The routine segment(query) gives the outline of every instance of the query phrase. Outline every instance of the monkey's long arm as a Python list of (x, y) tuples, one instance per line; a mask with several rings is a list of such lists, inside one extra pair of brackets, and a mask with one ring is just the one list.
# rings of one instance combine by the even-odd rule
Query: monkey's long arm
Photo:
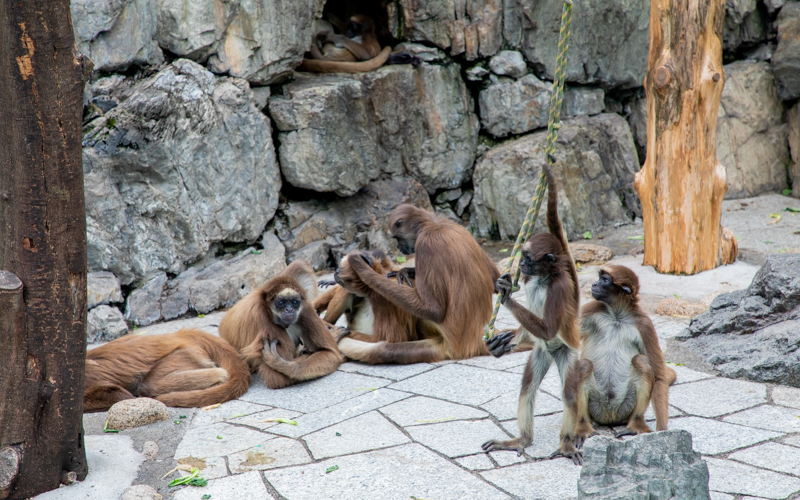
[(650, 319), (642, 314), (636, 318), (637, 324), (654, 377), (654, 384), (651, 393), (651, 401), (656, 418), (656, 431), (667, 430), (668, 422), (668, 393), (669, 387), (675, 380), (676, 376), (675, 371), (665, 365), (654, 327)]
[(415, 288), (400, 285), (379, 274), (360, 258), (350, 259), (350, 264), (363, 283), (399, 307), (421, 318), (438, 323), (444, 322), (446, 308), (446, 304), (438, 304), (432, 295), (428, 291), (425, 281), (417, 268)]
[[(559, 217), (557, 203), (558, 189), (550, 166), (545, 162), (543, 169), (547, 180), (548, 190), (548, 200), (547, 217), (548, 231), (559, 239), (565, 252), (569, 254), (569, 250), (568, 242)], [(576, 308), (580, 301), (580, 293), (577, 269), (574, 262), (570, 258), (570, 272), (574, 285), (572, 292), (575, 298)]]
[(569, 307), (569, 297), (572, 292), (563, 280), (558, 280), (549, 287), (544, 307), (543, 318), (540, 318), (510, 297), (506, 300), (505, 304), (520, 323), (522, 327), (536, 337), (548, 341), (552, 339), (558, 334), (561, 327), (562, 319), (566, 314), (565, 308)]
[(314, 379), (329, 374), (336, 370), (342, 361), (341, 355), (337, 352), (326, 350), (322, 350), (309, 354), (304, 354), (290, 361), (276, 355), (269, 355), (265, 352), (263, 356), (264, 362), (271, 368), (283, 374), (294, 381), (302, 381)]

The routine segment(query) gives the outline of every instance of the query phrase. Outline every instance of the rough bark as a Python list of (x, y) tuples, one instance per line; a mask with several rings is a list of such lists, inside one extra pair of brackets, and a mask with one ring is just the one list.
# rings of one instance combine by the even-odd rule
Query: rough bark
[[(24, 499), (59, 486), (63, 473), (75, 472), (80, 480), (88, 473), (83, 443), (82, 417), (86, 336), (86, 230), (80, 141), (83, 85), (92, 65), (75, 52), (68, 0), (0, 1), (0, 105), (4, 118), (0, 133), (0, 261), (4, 286), (0, 286), (0, 353), (3, 365), (0, 380), (0, 459), (0, 482), (8, 476), (0, 498)], [(7, 472), (18, 467), (18, 474)]]
[(717, 117), (725, 77), (722, 65), (722, 35), (725, 13), (723, 0), (655, 0), (651, 3), (649, 64), (645, 82), (647, 97), (647, 158), (642, 169), (636, 176), (635, 187), (642, 202), (645, 233), (645, 263), (664, 273), (692, 274), (728, 263), (735, 254), (735, 240), (723, 234), (720, 224), (722, 201), (726, 191), (725, 169), (716, 159), (716, 139)]

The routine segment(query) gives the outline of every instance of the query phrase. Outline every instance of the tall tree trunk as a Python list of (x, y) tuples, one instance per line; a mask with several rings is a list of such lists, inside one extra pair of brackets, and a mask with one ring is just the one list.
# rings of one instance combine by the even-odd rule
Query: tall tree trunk
[(0, 0), (0, 109), (4, 118), (0, 130), (0, 271), (0, 364), (0, 498), (24, 499), (58, 487), (63, 477), (86, 477), (87, 467), (83, 442), (82, 418), (86, 337), (86, 233), (81, 147), (82, 87), (92, 64), (75, 52), (68, 0)]
[(642, 202), (645, 237), (644, 265), (654, 265), (658, 272), (667, 273), (692, 274), (734, 261), (736, 254), (736, 243), (731, 233), (720, 226), (722, 201), (727, 188), (724, 167), (716, 160), (716, 134), (718, 109), (725, 79), (722, 63), (722, 35), (725, 12), (725, 0), (653, 0), (651, 4), (649, 66), (645, 81), (648, 108), (647, 119), (647, 158), (641, 171), (636, 175), (635, 186)]

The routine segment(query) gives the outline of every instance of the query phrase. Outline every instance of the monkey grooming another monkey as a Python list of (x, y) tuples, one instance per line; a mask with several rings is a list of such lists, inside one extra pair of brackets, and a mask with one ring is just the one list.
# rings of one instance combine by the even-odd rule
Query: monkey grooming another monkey
[(617, 433), (617, 437), (651, 432), (644, 419), (644, 414), (651, 401), (656, 417), (656, 430), (666, 430), (668, 422), (668, 390), (676, 378), (675, 371), (665, 365), (654, 327), (651, 321), (638, 305), (639, 282), (635, 273), (625, 266), (610, 265), (600, 269), (599, 280), (592, 285), (592, 295), (596, 300), (583, 306), (580, 324), (582, 343), (581, 358), (570, 367), (564, 391), (564, 400), (568, 410), (577, 423), (575, 443), (580, 448), (593, 431), (592, 420), (603, 425), (626, 424), (626, 429)]
[(418, 318), (424, 331), (437, 333), (421, 340), (392, 343), (383, 341), (375, 343), (366, 342), (345, 336), (339, 342), (340, 350), (349, 358), (369, 363), (395, 363), (402, 364), (439, 361), (445, 359), (463, 359), (487, 353), (487, 349), (481, 338), (483, 329), (492, 312), (491, 298), (499, 272), (494, 264), (466, 229), (453, 222), (405, 203), (394, 209), (390, 217), (391, 232), (401, 252), (407, 255), (416, 253), (415, 281), (413, 287), (401, 285), (374, 270), (369, 254), (361, 254), (361, 259), (351, 254), (346, 262), (365, 286), (391, 303)]
[[(571, 364), (576, 360), (580, 343), (576, 319), (579, 305), (579, 291), (576, 267), (570, 255), (557, 208), (557, 187), (549, 166), (545, 163), (543, 167), (548, 187), (547, 221), (549, 232), (534, 235), (523, 245), (520, 267), (527, 303), (525, 307), (512, 299), (512, 277), (506, 273), (497, 280), (497, 290), (503, 294), (502, 302), (522, 325), (518, 330), (499, 334), (488, 342), (489, 350), (498, 358), (527, 337), (532, 339), (534, 346), (524, 369), (518, 407), (518, 425), (521, 437), (506, 441), (492, 440), (482, 444), (483, 451), (514, 450), (520, 455), (532, 443), (535, 400), (538, 388), (553, 362), (557, 365), (563, 388)], [(560, 446), (550, 457), (563, 456), (571, 459), (577, 464), (582, 463), (582, 455), (573, 445), (575, 424), (565, 410), (560, 435)]]
[(328, 30), (321, 31), (316, 34), (309, 51), (313, 59), (304, 58), (297, 70), (318, 73), (361, 73), (375, 70), (386, 64), (411, 64), (418, 66), (421, 62), (418, 58), (405, 52), (392, 53), (391, 47), (381, 48), (375, 33), (375, 23), (370, 17), (363, 15), (356, 15), (351, 17), (346, 27), (344, 35), (334, 33)]
[(84, 412), (105, 411), (118, 401), (140, 397), (153, 397), (170, 407), (201, 407), (224, 402), (237, 398), (247, 391), (250, 381), (250, 371), (247, 365), (227, 342), (200, 330), (192, 329), (182, 329), (172, 334), (147, 336), (130, 334), (88, 351), (86, 358), (86, 379), (84, 395)]
[(225, 315), (219, 325), (220, 336), (240, 352), (252, 370), (257, 373), (269, 388), (276, 389), (329, 374), (336, 370), (343, 360), (332, 334), (316, 313), (308, 298), (316, 293), (317, 283), (313, 269), (304, 261), (296, 260), (264, 286), (250, 293), (234, 305)]

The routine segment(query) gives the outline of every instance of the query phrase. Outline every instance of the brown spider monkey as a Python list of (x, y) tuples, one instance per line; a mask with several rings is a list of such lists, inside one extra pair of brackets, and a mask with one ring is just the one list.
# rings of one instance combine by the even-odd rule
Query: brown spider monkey
[[(418, 58), (405, 52), (392, 53), (391, 47), (387, 46), (381, 50), (380, 45), (375, 32), (376, 28), (375, 23), (371, 18), (365, 15), (356, 15), (351, 17), (345, 28), (339, 27), (344, 34), (336, 34), (330, 29), (324, 29), (317, 32), (309, 50), (311, 57), (303, 60), (297, 70), (318, 73), (360, 73), (374, 70), (386, 64), (412, 64), (417, 67), (421, 62)], [(338, 25), (338, 19), (332, 17), (333, 21)]]
[(219, 325), (220, 336), (238, 349), (253, 371), (258, 373), (268, 387), (275, 389), (329, 374), (336, 370), (343, 360), (333, 336), (314, 310), (308, 298), (316, 295), (317, 283), (313, 269), (304, 261), (298, 260), (291, 263), (285, 270), (262, 287), (245, 296), (226, 313)]
[(364, 286), (390, 303), (417, 318), (422, 328), (422, 339), (395, 343), (384, 342), (370, 343), (343, 336), (339, 343), (340, 350), (349, 358), (369, 363), (395, 363), (402, 364), (439, 361), (445, 359), (463, 359), (487, 353), (486, 345), (481, 341), (483, 328), (492, 313), (491, 296), (494, 290), (494, 283), (500, 274), (495, 265), (466, 229), (455, 223), (405, 203), (394, 209), (390, 217), (391, 232), (401, 252), (407, 255), (416, 253), (416, 264), (413, 287), (398, 284), (375, 271), (369, 255), (361, 253), (357, 259), (352, 253), (346, 262)]
[(593, 431), (592, 420), (603, 425), (627, 424), (625, 429), (617, 433), (617, 437), (651, 432), (644, 419), (644, 414), (651, 401), (656, 417), (656, 430), (666, 430), (668, 422), (668, 389), (676, 380), (675, 371), (665, 365), (654, 327), (651, 321), (638, 305), (639, 282), (635, 273), (625, 266), (610, 265), (600, 269), (598, 281), (592, 285), (592, 297), (597, 300), (583, 306), (580, 323), (582, 346), (581, 358), (573, 364), (568, 373), (564, 393), (564, 399), (572, 419), (577, 423), (575, 444), (580, 448)]
[[(540, 384), (553, 362), (557, 365), (563, 388), (569, 367), (576, 359), (580, 343), (576, 319), (579, 305), (579, 292), (577, 270), (571, 257), (557, 209), (557, 187), (550, 168), (545, 161), (542, 166), (547, 180), (548, 192), (547, 221), (549, 233), (540, 233), (533, 236), (523, 245), (520, 265), (522, 286), (528, 302), (524, 306), (512, 299), (512, 278), (508, 273), (498, 278), (496, 286), (504, 304), (521, 324), (519, 329), (498, 334), (487, 342), (490, 352), (498, 358), (524, 340), (531, 340), (534, 346), (524, 370), (518, 408), (518, 423), (520, 437), (507, 441), (491, 440), (482, 445), (483, 451), (514, 450), (520, 455), (532, 443), (535, 399)], [(571, 415), (565, 410), (560, 435), (560, 446), (550, 457), (562, 455), (573, 460), (577, 464), (582, 463), (582, 454), (573, 445), (575, 423), (570, 419)]]

